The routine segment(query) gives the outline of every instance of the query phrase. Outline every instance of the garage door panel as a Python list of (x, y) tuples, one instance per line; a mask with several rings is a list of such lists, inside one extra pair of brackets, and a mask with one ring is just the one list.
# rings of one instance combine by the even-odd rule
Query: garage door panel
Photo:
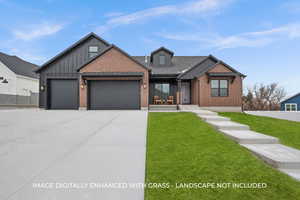
[(89, 81), (89, 108), (92, 109), (139, 109), (140, 107), (139, 81)]
[(53, 79), (55, 80), (49, 80), (49, 93), (50, 91), (49, 98), (49, 108), (52, 109), (78, 109), (78, 81), (76, 80), (59, 80)]

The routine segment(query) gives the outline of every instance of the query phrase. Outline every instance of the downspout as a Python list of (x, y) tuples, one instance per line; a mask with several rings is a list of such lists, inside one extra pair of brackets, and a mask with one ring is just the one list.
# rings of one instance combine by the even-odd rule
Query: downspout
[(149, 107), (150, 103), (150, 80), (151, 72), (149, 71), (150, 67), (150, 61), (151, 63), (150, 58), (149, 56), (149, 60), (147, 55), (146, 54), (145, 58), (147, 62), (146, 63), (148, 70), (148, 88), (147, 86), (148, 93), (147, 91), (148, 96), (147, 100), (148, 104), (148, 111), (150, 107), (150, 105)]
[(244, 113), (244, 109), (243, 104), (244, 106), (243, 101), (243, 79), (245, 78), (241, 77), (241, 109), (242, 113)]
[(200, 87), (201, 89), (200, 85), (200, 81), (197, 77), (197, 80), (198, 84), (197, 85), (198, 89), (197, 87), (198, 91), (197, 89), (198, 94), (198, 98), (197, 96), (198, 100), (198, 105), (200, 108)]

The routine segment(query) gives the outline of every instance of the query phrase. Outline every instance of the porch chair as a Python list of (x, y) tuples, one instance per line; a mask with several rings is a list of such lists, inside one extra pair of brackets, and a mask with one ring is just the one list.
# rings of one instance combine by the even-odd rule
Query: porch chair
[(174, 104), (174, 96), (168, 96), (167, 100), (167, 104)]
[(154, 96), (154, 104), (162, 104), (163, 103), (159, 96)]

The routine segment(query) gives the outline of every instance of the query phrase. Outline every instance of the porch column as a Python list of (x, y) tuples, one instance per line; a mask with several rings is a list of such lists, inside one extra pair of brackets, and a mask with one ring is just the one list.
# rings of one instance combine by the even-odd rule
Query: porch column
[(176, 101), (177, 105), (180, 104), (181, 104), (181, 80), (177, 80), (177, 86)]

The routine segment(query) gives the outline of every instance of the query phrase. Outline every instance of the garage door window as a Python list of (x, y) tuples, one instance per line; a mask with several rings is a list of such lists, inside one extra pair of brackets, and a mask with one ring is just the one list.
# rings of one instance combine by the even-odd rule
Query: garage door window
[(297, 104), (295, 103), (288, 103), (290, 104), (285, 104), (285, 110), (288, 111), (297, 111)]

